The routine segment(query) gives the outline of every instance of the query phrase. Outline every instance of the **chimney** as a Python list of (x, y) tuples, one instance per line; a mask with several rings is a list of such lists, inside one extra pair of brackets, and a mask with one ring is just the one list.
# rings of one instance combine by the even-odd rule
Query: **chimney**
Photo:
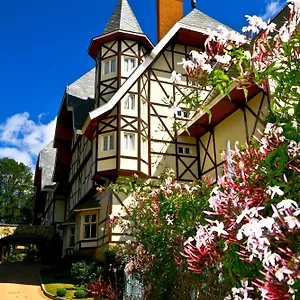
[(158, 41), (160, 41), (164, 36), (175, 24), (177, 22), (183, 18), (183, 0), (157, 0), (157, 25)]

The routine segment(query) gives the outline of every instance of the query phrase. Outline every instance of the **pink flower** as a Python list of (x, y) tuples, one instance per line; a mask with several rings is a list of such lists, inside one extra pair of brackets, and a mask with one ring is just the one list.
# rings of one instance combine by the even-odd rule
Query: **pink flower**
[(132, 274), (135, 268), (135, 265), (133, 261), (130, 261), (130, 262), (126, 264), (124, 271), (126, 275), (128, 275)]

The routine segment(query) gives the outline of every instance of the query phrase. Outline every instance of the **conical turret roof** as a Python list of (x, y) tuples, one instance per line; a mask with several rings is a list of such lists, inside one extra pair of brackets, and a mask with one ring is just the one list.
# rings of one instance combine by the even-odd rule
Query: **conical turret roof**
[(129, 4), (127, 0), (119, 0), (119, 1), (114, 11), (103, 32), (103, 35), (108, 34), (112, 32), (120, 30), (125, 31), (141, 34), (143, 34), (142, 30)]

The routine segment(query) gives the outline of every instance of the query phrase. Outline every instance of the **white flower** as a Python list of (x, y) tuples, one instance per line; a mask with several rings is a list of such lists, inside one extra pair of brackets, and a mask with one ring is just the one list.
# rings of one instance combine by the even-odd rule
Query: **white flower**
[(209, 64), (203, 64), (202, 66), (202, 70), (208, 72), (206, 73), (211, 73), (212, 69), (211, 65)]
[(290, 229), (292, 229), (297, 226), (299, 229), (300, 227), (300, 223), (296, 217), (292, 216), (288, 216), (284, 217), (285, 222), (287, 223)]
[(273, 254), (270, 250), (269, 252), (267, 247), (264, 252), (263, 260), (263, 264), (267, 266), (271, 265), (270, 264), (274, 267), (277, 260), (278, 262), (281, 258), (278, 254), (274, 253)]
[(215, 58), (217, 62), (224, 64), (228, 64), (230, 62), (231, 58), (231, 56), (227, 54), (223, 55), (216, 55)]
[(193, 69), (195, 65), (191, 60), (187, 60), (183, 58), (182, 57), (182, 62), (177, 63), (178, 65), (182, 64), (184, 69), (188, 68), (189, 69)]
[(269, 186), (266, 191), (267, 194), (271, 195), (271, 199), (273, 199), (276, 194), (279, 196), (281, 196), (285, 193), (277, 186), (269, 187), (271, 186)]
[(250, 51), (247, 50), (244, 52), (244, 56), (249, 60), (251, 60), (251, 55)]
[(262, 300), (269, 299), (270, 299), (268, 296), (268, 290), (267, 290), (263, 288), (259, 288), (260, 292), (261, 292)]
[(132, 241), (131, 240), (127, 240), (126, 243), (127, 245), (128, 243), (128, 245), (132, 243)]
[(275, 273), (276, 278), (280, 281), (282, 281), (284, 278), (284, 274), (289, 275), (293, 274), (293, 271), (292, 271), (288, 269), (284, 266), (284, 267), (278, 269)]
[(181, 79), (181, 75), (180, 73), (176, 73), (176, 71), (173, 71), (171, 75), (171, 78), (170, 78), (173, 83), (177, 83), (177, 84), (179, 83)]
[(259, 222), (260, 226), (262, 227), (266, 227), (268, 230), (272, 232), (272, 227), (275, 222), (275, 220), (273, 218), (269, 217), (265, 218), (262, 218)]
[(173, 115), (177, 115), (177, 112), (182, 110), (178, 105), (178, 103), (174, 103), (171, 108), (171, 114)]
[(114, 220), (117, 216), (113, 214), (110, 214), (109, 216), (110, 220)]
[(267, 28), (267, 24), (262, 20), (262, 18), (255, 15), (253, 16), (252, 16), (247, 15), (245, 16), (249, 23), (249, 25), (259, 27), (262, 29), (266, 29)]
[(287, 2), (291, 3), (295, 6), (295, 10), (296, 9), (300, 8), (300, 0), (289, 0)]
[(222, 222), (220, 222), (216, 220), (216, 221), (213, 222), (217, 225), (216, 226), (212, 226), (211, 228), (211, 232), (217, 232), (217, 235), (220, 236), (221, 234), (228, 235), (228, 234), (224, 229), (224, 223)]
[(264, 131), (265, 134), (269, 135), (271, 130), (273, 126), (273, 124), (271, 123), (267, 123)]
[(288, 42), (289, 42), (291, 35), (288, 28), (287, 28), (286, 24), (282, 26), (279, 31), (279, 36), (281, 40), (282, 41), (287, 43)]
[(282, 209), (284, 210), (292, 208), (294, 206), (296, 208), (298, 208), (298, 205), (296, 201), (290, 199), (287, 199), (283, 200), (276, 205), (276, 206), (278, 209)]
[(189, 237), (188, 240), (187, 239), (184, 243), (184, 246), (188, 244), (191, 244), (192, 241), (193, 243), (194, 239), (193, 237)]

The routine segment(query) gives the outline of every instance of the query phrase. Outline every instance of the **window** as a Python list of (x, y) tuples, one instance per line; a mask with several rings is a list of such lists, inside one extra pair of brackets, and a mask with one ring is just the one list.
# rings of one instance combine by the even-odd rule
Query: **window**
[(134, 58), (130, 58), (126, 57), (128, 58), (124, 58), (124, 71), (128, 73), (132, 71), (136, 66), (136, 59)]
[(130, 95), (130, 96), (126, 98), (124, 105), (124, 109), (130, 110), (134, 110), (135, 108), (135, 95)]
[(188, 111), (182, 110), (178, 111), (177, 112), (177, 116), (180, 117), (185, 118), (189, 118), (189, 114)]
[(178, 148), (178, 152), (179, 154), (183, 154), (187, 155), (191, 154), (191, 149), (189, 147), (185, 147), (179, 146)]
[(70, 234), (69, 247), (72, 248), (74, 247), (75, 243), (75, 226), (72, 226), (70, 229)]
[(147, 140), (144, 138), (142, 138), (142, 142), (141, 153), (143, 154), (147, 153)]
[(114, 149), (114, 135), (107, 135), (103, 136), (103, 151), (109, 151)]
[(97, 234), (97, 225), (96, 218), (97, 220), (96, 214), (92, 214), (94, 215), (86, 215), (84, 221), (84, 239), (96, 238)]
[(115, 59), (111, 59), (113, 60), (109, 60), (104, 62), (104, 66), (103, 73), (106, 74), (112, 73), (116, 71), (116, 63)]
[(147, 102), (144, 100), (142, 100), (141, 104), (142, 102), (142, 109), (141, 107), (142, 115), (146, 115), (147, 113)]
[(127, 150), (134, 150), (135, 148), (135, 136), (134, 134), (124, 133), (124, 149)]

